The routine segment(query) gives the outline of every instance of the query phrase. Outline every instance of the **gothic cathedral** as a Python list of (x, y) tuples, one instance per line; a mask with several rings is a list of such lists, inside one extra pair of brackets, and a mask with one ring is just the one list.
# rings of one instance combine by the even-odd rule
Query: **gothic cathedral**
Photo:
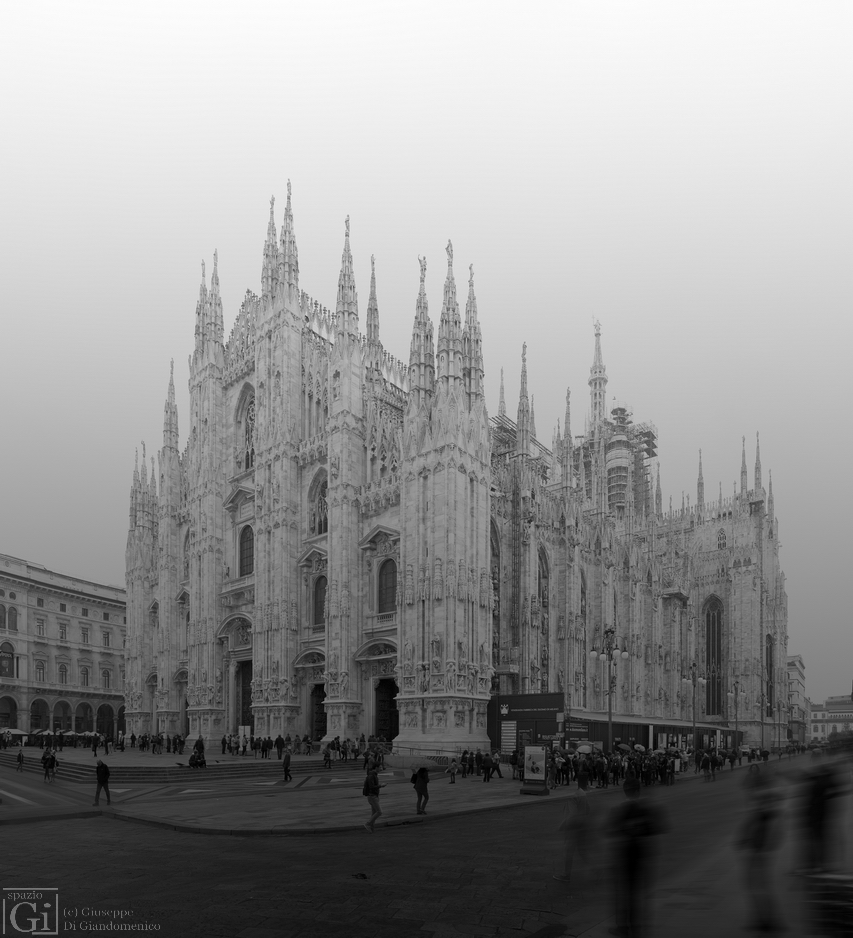
[[(437, 340), (429, 314), (423, 257), (408, 365), (389, 355), (380, 341), (375, 272), (371, 274), (365, 333), (361, 333), (348, 220), (334, 312), (301, 291), (290, 185), (279, 238), (271, 204), (259, 296), (248, 290), (226, 343), (215, 252), (209, 288), (203, 266), (190, 368), (190, 422), (186, 445), (180, 448), (173, 376), (169, 382), (159, 460), (134, 469), (127, 546), (127, 731), (182, 733), (209, 739), (248, 728), (257, 735), (383, 736), (401, 747), (428, 749), (487, 747), (486, 710), (492, 694), (561, 692), (574, 713), (611, 711), (625, 718), (678, 722), (693, 719), (725, 725), (738, 707), (740, 727), (752, 741), (786, 698), (787, 607), (771, 485), (765, 493), (757, 450), (753, 488), (748, 488), (744, 448), (739, 492), (706, 502), (700, 461), (696, 504), (663, 510), (654, 425), (633, 423), (627, 406), (605, 410), (607, 380), (597, 326), (590, 384), (591, 404), (584, 435), (572, 437), (568, 395), (563, 433), (558, 425), (550, 450), (537, 440), (524, 354), (517, 421), (507, 417), (502, 382), (499, 412), (490, 420), (485, 404), (483, 350), (471, 267), (463, 322), (449, 243)], [(609, 643), (622, 653), (615, 667), (589, 655)], [(699, 698), (683, 679), (693, 673), (705, 679)]]

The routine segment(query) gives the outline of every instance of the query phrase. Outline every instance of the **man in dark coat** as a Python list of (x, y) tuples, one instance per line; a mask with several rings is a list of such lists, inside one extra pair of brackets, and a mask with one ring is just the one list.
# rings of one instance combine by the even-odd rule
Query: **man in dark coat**
[(96, 771), (97, 785), (95, 799), (92, 806), (98, 806), (101, 790), (105, 792), (107, 800), (107, 804), (110, 805), (111, 801), (108, 781), (110, 773), (109, 768), (102, 760), (98, 759), (96, 767)]
[(288, 781), (292, 780), (292, 776), (290, 771), (291, 759), (291, 754), (289, 750), (284, 753), (283, 760), (284, 780)]
[(277, 752), (278, 759), (281, 759), (284, 747), (284, 740), (279, 733), (275, 740), (274, 745)]

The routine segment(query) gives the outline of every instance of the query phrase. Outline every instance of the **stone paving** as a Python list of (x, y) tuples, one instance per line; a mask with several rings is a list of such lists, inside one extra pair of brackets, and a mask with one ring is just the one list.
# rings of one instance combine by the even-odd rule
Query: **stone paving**
[[(612, 925), (611, 872), (602, 853), (592, 855), (571, 888), (553, 879), (561, 864), (562, 836), (556, 832), (565, 805), (566, 791), (540, 798), (518, 795), (518, 784), (507, 778), (486, 784), (475, 778), (452, 786), (436, 775), (426, 818), (414, 815), (414, 796), (407, 779), (392, 781), (382, 794), (388, 824), (371, 835), (359, 826), (368, 813), (359, 789), (345, 783), (192, 796), (163, 791), (156, 802), (131, 802), (80, 820), (35, 820), (27, 826), (4, 826), (0, 869), (4, 883), (58, 885), (66, 908), (133, 909), (161, 923), (160, 934), (254, 937), (339, 935), (369, 938), (418, 934), (440, 938), (467, 935), (602, 936)], [(745, 935), (746, 903), (741, 856), (731, 848), (742, 801), (742, 773), (735, 772), (708, 786), (689, 774), (672, 789), (653, 789), (648, 793), (666, 808), (671, 830), (661, 840), (656, 886), (651, 892), (655, 917), (652, 935), (668, 938)], [(785, 874), (796, 865), (797, 843), (793, 830), (776, 860), (778, 898), (792, 936), (812, 934), (802, 915), (802, 879)], [(600, 821), (623, 796), (620, 791), (592, 791), (589, 803)], [(282, 833), (324, 830), (322, 836), (246, 836), (276, 829)], [(205, 838), (182, 832), (191, 825), (210, 832)], [(161, 827), (115, 821), (131, 818)]]

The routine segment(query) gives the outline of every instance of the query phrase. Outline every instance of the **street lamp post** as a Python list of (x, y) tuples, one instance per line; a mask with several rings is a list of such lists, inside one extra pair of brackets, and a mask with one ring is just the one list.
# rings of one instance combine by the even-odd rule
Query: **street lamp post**
[(590, 652), (590, 658), (598, 658), (602, 661), (607, 663), (607, 670), (608, 686), (607, 690), (608, 702), (608, 753), (612, 753), (613, 744), (612, 723), (612, 696), (615, 679), (615, 666), (619, 658), (628, 659), (629, 653), (625, 650), (619, 650), (615, 629), (607, 627), (604, 631), (603, 646), (600, 652), (594, 648)]
[(733, 691), (728, 692), (728, 696), (734, 698), (735, 716), (735, 749), (738, 759), (740, 765), (739, 719), (739, 706), (740, 682), (736, 679), (733, 683)]
[(706, 682), (705, 678), (699, 676), (697, 663), (694, 661), (688, 669), (688, 676), (682, 677), (682, 684), (692, 684), (693, 687), (692, 698), (693, 735), (692, 742), (692, 746), (695, 754), (696, 748), (696, 692), (697, 684), (704, 686)]

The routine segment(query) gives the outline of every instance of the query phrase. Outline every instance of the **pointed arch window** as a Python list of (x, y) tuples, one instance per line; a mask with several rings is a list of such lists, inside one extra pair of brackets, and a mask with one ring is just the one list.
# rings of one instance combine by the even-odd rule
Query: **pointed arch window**
[(324, 576), (318, 576), (314, 583), (313, 602), (313, 625), (325, 625), (325, 615), (327, 584), (327, 578)]
[(242, 577), (250, 575), (254, 572), (254, 533), (251, 526), (247, 525), (242, 530), (240, 535), (239, 550), (239, 576)]
[(724, 530), (720, 529), (717, 536), (717, 546), (718, 550), (722, 550), (726, 549), (726, 534)]
[(310, 533), (316, 535), (328, 533), (328, 505), (327, 501), (328, 489), (328, 483), (324, 480), (319, 487), (312, 506), (311, 505), (310, 524)]
[(0, 645), (0, 678), (11, 678), (15, 676), (14, 669), (14, 647), (10, 642), (5, 642)]
[(9, 631), (18, 631), (18, 610), (14, 607), (10, 607), (8, 610), (7, 626)]
[(249, 402), (246, 409), (244, 421), (245, 425), (244, 437), (245, 449), (244, 459), (245, 469), (254, 468), (255, 456), (255, 400), (253, 397)]
[(397, 574), (397, 566), (394, 560), (388, 559), (381, 566), (378, 579), (378, 614), (395, 612), (396, 608)]
[(722, 697), (722, 686), (723, 608), (722, 603), (715, 598), (708, 602), (705, 608), (705, 634), (707, 673), (706, 696), (706, 715), (721, 715)]

